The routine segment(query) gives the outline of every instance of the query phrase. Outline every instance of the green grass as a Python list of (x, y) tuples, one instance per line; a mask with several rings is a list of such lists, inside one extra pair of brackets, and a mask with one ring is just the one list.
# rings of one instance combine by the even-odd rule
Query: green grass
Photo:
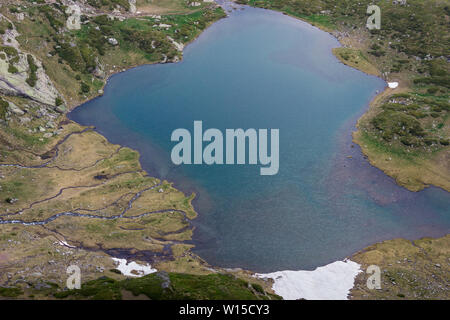
[[(309, 22), (314, 25), (322, 26), (327, 29), (335, 29), (336, 25), (330, 16), (319, 13), (321, 12), (311, 13), (313, 11), (299, 10), (300, 4), (298, 5), (293, 1), (266, 0), (239, 0), (238, 3), (247, 4), (258, 7), (280, 11), (292, 16), (300, 18)], [(305, 8), (306, 8), (308, 4), (305, 4)]]
[[(61, 58), (69, 64), (73, 71), (84, 73), (90, 73), (95, 67), (95, 59), (104, 55), (107, 51), (116, 49), (108, 43), (107, 38), (114, 38), (119, 42), (118, 46), (124, 56), (130, 53), (140, 55), (149, 62), (161, 61), (165, 55), (170, 60), (178, 54), (171, 42), (167, 39), (167, 35), (183, 43), (189, 42), (213, 21), (225, 16), (223, 9), (202, 9), (190, 14), (163, 16), (160, 22), (156, 22), (154, 18), (130, 18), (122, 21), (109, 19), (105, 14), (92, 18), (88, 24), (83, 25), (81, 29), (53, 37), (59, 47), (55, 50)], [(152, 27), (160, 23), (171, 24), (169, 31), (164, 28)], [(70, 42), (75, 42), (78, 46), (70, 46)]]
[(130, 6), (129, 2), (126, 0), (87, 0), (87, 3), (94, 7), (99, 9), (101, 8), (113, 10), (116, 6), (119, 6), (126, 10), (129, 10)]
[[(398, 140), (405, 145), (409, 147), (421, 147), (425, 145), (433, 145), (438, 148), (445, 145), (445, 138), (441, 139), (443, 125), (439, 129), (430, 125), (430, 119), (442, 118), (442, 125), (447, 119), (450, 106), (445, 100), (427, 95), (408, 95), (396, 96), (396, 99), (407, 99), (408, 103), (386, 103), (381, 106), (382, 111), (372, 118), (370, 122), (375, 128), (371, 135), (381, 136), (385, 142), (394, 142), (394, 140)], [(439, 146), (441, 140), (444, 142)]]
[(416, 151), (407, 152), (404, 148), (396, 146), (393, 147), (383, 140), (375, 137), (367, 132), (362, 132), (362, 140), (363, 144), (368, 146), (372, 150), (376, 151), (377, 153), (390, 154), (402, 159), (413, 162), (419, 155)]
[(256, 284), (250, 284), (245, 281), (226, 274), (195, 275), (172, 273), (155, 273), (139, 278), (131, 278), (119, 281), (106, 277), (84, 283), (80, 290), (70, 290), (53, 293), (55, 297), (61, 299), (65, 298), (78, 299), (122, 299), (122, 290), (130, 291), (135, 296), (144, 295), (153, 300), (249, 300), (274, 299), (280, 299), (280, 297), (266, 293), (260, 285)]
[(0, 193), (0, 207), (3, 207), (6, 203), (8, 198), (9, 199), (17, 198), (21, 204), (26, 203), (30, 199), (34, 199), (41, 190), (36, 188), (36, 182), (28, 182), (31, 180), (35, 179), (36, 177), (35, 173), (31, 171), (24, 169), (20, 169), (14, 179), (8, 180), (4, 179), (0, 180), (0, 184), (1, 188)]
[(38, 68), (34, 61), (34, 59), (32, 55), (31, 54), (27, 54), (27, 60), (29, 67), (29, 75), (26, 81), (31, 87), (34, 87), (37, 81), (37, 77), (36, 73)]
[(16, 297), (24, 293), (23, 292), (21, 289), (17, 288), (12, 288), (0, 287), (0, 296), (4, 297), (8, 297), (11, 298)]
[(40, 146), (44, 146), (48, 141), (48, 139), (44, 138), (41, 141), (39, 136), (34, 135), (26, 133), (24, 130), (18, 128), (10, 127), (3, 128), (6, 132), (11, 134), (22, 141), (26, 146), (35, 146), (39, 147)]
[(9, 46), (0, 46), (0, 51), (5, 52), (8, 57), (16, 57), (18, 55), (18, 51), (13, 47)]
[(291, 14), (292, 15), (297, 16), (311, 23), (311, 24), (321, 26), (327, 29), (335, 29), (336, 26), (329, 16), (325, 15), (316, 14), (310, 15), (301, 15), (293, 13), (287, 12)]

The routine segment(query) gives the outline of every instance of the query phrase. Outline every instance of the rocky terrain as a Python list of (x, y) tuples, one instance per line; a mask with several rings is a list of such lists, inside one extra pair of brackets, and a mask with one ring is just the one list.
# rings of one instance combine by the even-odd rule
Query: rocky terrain
[(394, 239), (373, 245), (352, 256), (352, 260), (361, 264), (361, 269), (366, 270), (371, 264), (380, 267), (380, 289), (368, 289), (367, 282), (370, 275), (366, 273), (360, 273), (355, 280), (355, 285), (350, 294), (350, 299), (422, 299), (450, 299), (450, 235), (446, 236), (438, 239), (425, 238), (413, 241), (402, 239)]

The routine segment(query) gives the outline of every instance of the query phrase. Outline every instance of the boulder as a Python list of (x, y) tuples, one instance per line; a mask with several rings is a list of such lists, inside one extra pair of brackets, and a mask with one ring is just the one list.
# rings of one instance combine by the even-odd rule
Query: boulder
[(9, 102), (9, 108), (8, 106), (9, 111), (17, 115), (21, 115), (20, 116), (25, 114), (25, 112), (13, 103), (11, 102)]
[(29, 123), (31, 120), (29, 117), (22, 117), (20, 118), (19, 119), (20, 123), (23, 124)]
[(118, 43), (117, 39), (116, 39), (112, 37), (110, 38), (108, 38), (108, 43), (114, 46), (118, 45)]

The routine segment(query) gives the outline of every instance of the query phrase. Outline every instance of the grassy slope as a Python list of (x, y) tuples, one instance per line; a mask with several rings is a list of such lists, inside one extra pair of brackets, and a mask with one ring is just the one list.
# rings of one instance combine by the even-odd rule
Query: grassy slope
[[(124, 280), (118, 280), (110, 277), (104, 276), (94, 280), (84, 282), (80, 290), (61, 290), (58, 285), (50, 282), (47, 288), (39, 294), (45, 293), (47, 299), (83, 299), (106, 300), (139, 299), (166, 300), (277, 300), (281, 297), (266, 292), (259, 284), (245, 281), (228, 274), (195, 275), (160, 272), (151, 274), (140, 278), (128, 278)], [(13, 288), (4, 288), (0, 287), (0, 296), (14, 298), (25, 295), (33, 295), (36, 290)], [(121, 272), (113, 269), (112, 271)]]
[[(354, 134), (354, 141), (358, 143), (373, 165), (378, 167), (394, 178), (400, 185), (417, 192), (431, 183), (450, 191), (450, 149), (449, 144), (450, 128), (448, 95), (450, 66), (445, 57), (449, 57), (448, 34), (450, 5), (449, 1), (407, 1), (407, 6), (395, 5), (388, 1), (377, 3), (381, 8), (382, 25), (380, 30), (369, 32), (365, 26), (367, 18), (366, 9), (370, 1), (349, 0), (345, 1), (311, 0), (306, 1), (290, 0), (240, 0), (236, 2), (282, 11), (293, 16), (303, 19), (336, 35), (345, 47), (332, 50), (343, 63), (368, 73), (381, 76), (387, 80), (400, 82), (400, 86), (394, 90), (388, 89), (374, 100), (369, 111), (358, 122), (359, 131)], [(408, 93), (408, 97), (400, 99), (394, 95)], [(394, 105), (385, 105), (396, 100)], [(393, 122), (389, 119), (400, 119)]]
[(364, 271), (369, 265), (379, 265), (381, 272), (381, 290), (369, 290), (366, 285), (368, 275), (360, 272), (355, 281), (355, 285), (350, 294), (353, 299), (450, 299), (450, 295), (448, 291), (449, 274), (450, 234), (442, 238), (434, 239), (426, 238), (413, 241), (402, 239), (390, 240), (375, 244), (352, 256), (351, 259), (361, 264)]
[[(132, 293), (133, 297), (143, 295), (152, 300), (231, 300), (255, 300), (280, 299), (277, 296), (266, 293), (260, 285), (242, 280), (226, 274), (193, 275), (168, 273), (170, 274), (152, 274), (141, 278), (118, 281), (106, 278), (101, 278), (84, 284), (81, 290), (75, 290), (62, 292), (54, 294), (56, 298), (67, 298), (120, 299), (124, 297), (123, 291), (128, 291)], [(164, 282), (167, 287), (163, 287)]]

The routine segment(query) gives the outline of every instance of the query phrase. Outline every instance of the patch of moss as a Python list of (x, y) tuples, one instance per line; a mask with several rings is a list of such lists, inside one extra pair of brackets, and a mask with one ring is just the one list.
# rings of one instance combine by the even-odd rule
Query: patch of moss
[(18, 69), (12, 64), (10, 63), (8, 67), (8, 71), (9, 73), (14, 74), (18, 73)]
[(62, 105), (64, 101), (60, 98), (62, 97), (56, 97), (55, 100), (55, 105), (58, 106)]
[(18, 51), (14, 47), (8, 46), (1, 46), (0, 49), (0, 51), (5, 52), (8, 57), (14, 57), (18, 55)]

